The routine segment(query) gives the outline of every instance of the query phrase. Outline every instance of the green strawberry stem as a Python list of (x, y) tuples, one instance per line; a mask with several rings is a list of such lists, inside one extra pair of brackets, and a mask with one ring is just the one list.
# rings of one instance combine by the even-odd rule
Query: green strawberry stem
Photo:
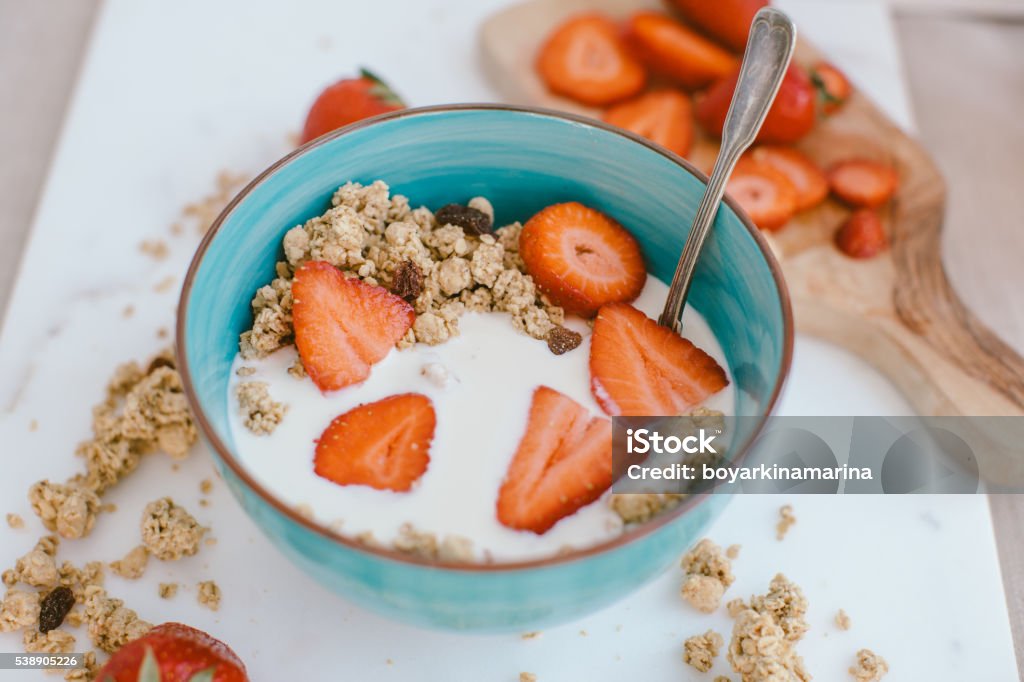
[(360, 68), (360, 76), (372, 83), (371, 93), (380, 100), (388, 104), (399, 107), (407, 107), (405, 103), (386, 82), (372, 72), (365, 68)]

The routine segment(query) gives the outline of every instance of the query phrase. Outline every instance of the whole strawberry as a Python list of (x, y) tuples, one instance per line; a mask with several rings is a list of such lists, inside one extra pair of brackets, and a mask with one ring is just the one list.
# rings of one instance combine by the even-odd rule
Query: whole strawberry
[(385, 82), (365, 69), (360, 69), (360, 77), (344, 79), (328, 87), (321, 93), (313, 104), (307, 116), (301, 140), (305, 143), (331, 131), (359, 120), (380, 114), (404, 108), (405, 104), (391, 89)]
[(167, 623), (157, 626), (144, 636), (130, 642), (114, 653), (95, 679), (99, 682), (249, 682), (244, 665), (239, 658), (227, 645), (204, 632), (180, 623)]

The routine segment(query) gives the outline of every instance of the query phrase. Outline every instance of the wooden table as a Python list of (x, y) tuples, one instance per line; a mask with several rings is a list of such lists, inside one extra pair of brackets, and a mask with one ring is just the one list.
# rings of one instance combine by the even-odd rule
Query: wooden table
[[(1024, 55), (1019, 48), (1024, 42), (1024, 23), (1006, 21), (960, 13), (929, 13), (926, 0), (912, 1), (913, 12), (899, 13), (897, 21), (920, 136), (938, 160), (949, 183), (950, 199), (944, 249), (946, 264), (954, 283), (974, 311), (1016, 349), (1024, 352), (1024, 307), (1012, 293), (1024, 290), (1024, 272), (1019, 267), (1024, 241), (1015, 200), (1024, 179), (1024, 167), (1018, 154), (1024, 147), (1024, 127), (1019, 116), (1024, 107)], [(4, 310), (23, 244), (58, 135), (98, 0), (49, 0), (44, 4), (25, 0), (0, 0), (0, 90), (17, 95), (0, 101), (0, 147), (6, 151), (0, 158), (0, 227), (0, 315)], [(1024, 517), (1024, 497), (1004, 496), (990, 499), (1019, 662), (1024, 660), (1024, 531), (1018, 521)], [(991, 2), (986, 10), (1003, 9), (999, 2)]]

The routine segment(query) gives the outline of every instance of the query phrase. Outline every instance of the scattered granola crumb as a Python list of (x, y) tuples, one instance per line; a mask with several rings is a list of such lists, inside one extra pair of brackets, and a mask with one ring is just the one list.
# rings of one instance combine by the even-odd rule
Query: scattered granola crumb
[(740, 673), (742, 682), (772, 682), (779, 680), (806, 682), (812, 678), (804, 667), (803, 659), (796, 653), (795, 646), (807, 630), (806, 616), (807, 602), (800, 588), (780, 573), (772, 580), (768, 594), (752, 596), (749, 605), (738, 599), (729, 603), (729, 611), (736, 619), (727, 656), (735, 672)]
[(215, 538), (209, 537), (204, 540), (204, 544), (207, 546), (213, 546), (217, 544), (217, 539)]
[(211, 479), (207, 478), (202, 480), (199, 487), (201, 494), (208, 495), (212, 492), (213, 488), (213, 483)]
[(156, 260), (162, 260), (166, 258), (169, 252), (166, 242), (160, 239), (149, 239), (140, 243), (139, 248), (142, 253)]
[(0, 632), (9, 632), (33, 626), (38, 622), (40, 610), (40, 593), (33, 591), (27, 591), (15, 588), (9, 588), (6, 592), (3, 600), (0, 604)]
[(537, 682), (538, 678), (536, 674), (528, 672), (521, 672), (519, 676), (519, 682)]
[(221, 590), (214, 580), (208, 580), (198, 583), (198, 592), (197, 597), (199, 604), (213, 611), (218, 611), (222, 596)]
[(888, 673), (889, 669), (887, 662), (880, 656), (868, 649), (861, 649), (856, 653), (857, 659), (856, 664), (849, 668), (849, 672), (857, 682), (878, 682)]
[(683, 495), (671, 493), (660, 494), (654, 493), (625, 493), (610, 495), (609, 502), (611, 509), (617, 513), (624, 523), (642, 523), (654, 517), (664, 511), (676, 505), (682, 499)]
[(835, 617), (835, 623), (838, 628), (845, 631), (849, 630), (851, 626), (851, 620), (847, 613), (843, 609), (839, 609)]
[(394, 541), (393, 546), (397, 551), (412, 555), (423, 559), (443, 561), (453, 563), (471, 563), (474, 559), (472, 541), (467, 538), (456, 535), (447, 535), (439, 542), (436, 535), (432, 532), (418, 530), (410, 523), (405, 523), (400, 527), (398, 535)]
[(589, 636), (586, 630), (585, 629), (581, 629), (579, 632), (579, 635), (583, 637)]
[(100, 507), (99, 498), (94, 491), (73, 483), (65, 484), (52, 483), (47, 478), (34, 484), (29, 490), (28, 497), (33, 510), (48, 530), (55, 531), (65, 538), (72, 539), (83, 537), (89, 533), (93, 527)]
[(210, 506), (210, 502), (209, 499), (205, 498), (201, 498), (199, 501), (200, 508), (201, 507), (205, 508)]
[(38, 588), (50, 588), (58, 584), (59, 578), (59, 572), (54, 557), (55, 552), (49, 551), (51, 546), (48, 540), (41, 540), (34, 548), (17, 560), (12, 573), (5, 572), (4, 582), (8, 584), (15, 584), (19, 582)]
[(159, 293), (163, 293), (168, 291), (172, 288), (176, 281), (175, 277), (171, 275), (168, 275), (155, 284), (153, 288), (154, 292)]
[(249, 381), (238, 384), (236, 391), (244, 424), (252, 433), (259, 435), (268, 435), (273, 432), (280, 423), (288, 409), (287, 405), (273, 400), (269, 393), (269, 385), (265, 382)]
[(730, 560), (718, 545), (706, 537), (682, 557), (681, 565), (686, 575), (681, 591), (682, 596), (695, 608), (704, 613), (710, 613), (717, 609), (725, 591), (734, 581)]
[(240, 377), (245, 377), (254, 375), (257, 371), (256, 368), (249, 366), (242, 366), (236, 371), (236, 375)]
[(776, 536), (779, 541), (783, 540), (792, 525), (796, 524), (796, 518), (793, 512), (793, 507), (790, 505), (784, 505), (779, 510), (780, 518), (776, 526)]
[(185, 206), (182, 212), (183, 217), (192, 221), (200, 233), (206, 233), (218, 216), (242, 186), (248, 182), (248, 176), (223, 170), (218, 173), (214, 191), (195, 202), (190, 203)]
[(101, 666), (98, 663), (94, 652), (90, 651), (84, 654), (81, 667), (68, 670), (63, 677), (66, 682), (92, 682), (98, 674)]
[(169, 583), (159, 583), (158, 592), (161, 599), (170, 599), (176, 596), (179, 588), (179, 584), (175, 582)]
[(125, 607), (122, 600), (109, 597), (103, 587), (95, 586), (86, 587), (85, 616), (90, 637), (96, 647), (108, 653), (112, 653), (128, 642), (144, 635), (152, 628), (152, 624), (139, 618), (135, 611)]
[(293, 378), (300, 379), (305, 379), (308, 375), (303, 363), (301, 357), (296, 357), (295, 361), (290, 365), (287, 371)]
[(158, 339), (166, 339), (169, 335), (169, 330), (165, 327), (159, 327), (156, 333)]
[(726, 550), (726, 556), (731, 560), (737, 559), (740, 553), (741, 547), (739, 544), (734, 544), (729, 546)]
[(57, 654), (70, 653), (74, 651), (75, 637), (66, 631), (54, 629), (43, 634), (37, 630), (26, 630), (23, 635), (23, 645), (26, 653), (38, 653)]
[(314, 511), (312, 507), (309, 503), (302, 503), (295, 505), (294, 509), (299, 515), (308, 520), (314, 520), (315, 516)]
[(135, 311), (135, 307), (132, 304), (126, 305), (122, 312), (122, 316), (126, 319), (130, 318), (134, 315)]
[(175, 504), (171, 498), (165, 497), (149, 503), (144, 509), (141, 524), (141, 532), (143, 544), (153, 555), (162, 560), (177, 560), (186, 556), (191, 556), (197, 553), (201, 539), (206, 531), (183, 507)]
[(718, 633), (709, 629), (704, 634), (692, 636), (685, 640), (684, 644), (683, 661), (700, 672), (708, 672), (713, 665), (715, 659), (724, 643), (722, 636)]
[(149, 551), (146, 546), (140, 545), (132, 549), (121, 559), (110, 563), (111, 570), (116, 574), (124, 578), (133, 580), (141, 577), (144, 573), (148, 563), (149, 555)]
[(540, 631), (532, 631), (530, 632), (526, 632), (521, 635), (521, 639), (526, 640), (530, 640), (539, 638), (543, 633)]
[(24, 528), (24, 519), (19, 515), (15, 513), (6, 513), (6, 519), (7, 525), (12, 529), (20, 529)]
[(730, 678), (726, 676), (723, 675), (719, 675), (714, 678), (713, 682), (732, 682)]
[(118, 508), (115, 503), (103, 503), (100, 507), (100, 511), (106, 513), (111, 513), (116, 512)]
[(725, 588), (722, 582), (710, 576), (698, 575), (688, 575), (685, 579), (681, 589), (681, 596), (696, 609), (703, 613), (711, 613), (717, 609), (724, 594)]

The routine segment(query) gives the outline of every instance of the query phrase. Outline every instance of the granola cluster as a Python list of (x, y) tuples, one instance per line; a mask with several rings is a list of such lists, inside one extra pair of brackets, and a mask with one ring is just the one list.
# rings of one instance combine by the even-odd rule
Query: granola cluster
[(252, 432), (258, 435), (271, 434), (280, 423), (288, 409), (288, 405), (272, 400), (269, 391), (269, 386), (266, 382), (254, 381), (247, 381), (237, 385), (236, 392), (244, 425)]
[(393, 544), (394, 548), (398, 551), (425, 559), (456, 563), (469, 563), (474, 560), (473, 545), (472, 541), (462, 536), (454, 535), (448, 535), (439, 541), (435, 533), (416, 529), (412, 524), (407, 523), (402, 525)]
[(132, 361), (119, 367), (108, 384), (105, 399), (93, 409), (93, 437), (79, 445), (77, 452), (86, 461), (86, 473), (76, 475), (62, 484), (43, 479), (29, 489), (29, 500), (33, 510), (47, 529), (69, 539), (84, 537), (89, 534), (101, 509), (100, 496), (136, 468), (142, 456), (160, 450), (177, 459), (184, 458), (197, 437), (197, 430), (186, 401), (180, 376), (176, 370), (171, 349), (166, 349), (151, 360), (145, 368)]
[(879, 682), (886, 673), (890, 670), (885, 659), (868, 649), (860, 649), (856, 655), (856, 664), (849, 668), (849, 672), (856, 682)]
[(177, 560), (197, 553), (204, 535), (207, 529), (201, 526), (190, 513), (167, 496), (149, 503), (144, 509), (141, 524), (142, 541), (147, 551), (160, 560), (167, 561)]
[(694, 635), (685, 640), (684, 645), (683, 660), (700, 672), (708, 672), (713, 665), (715, 659), (724, 643), (722, 636), (713, 630), (708, 630), (704, 634)]
[(812, 678), (804, 666), (802, 658), (796, 653), (795, 646), (809, 628), (806, 619), (808, 603), (800, 588), (780, 573), (771, 582), (768, 593), (751, 597), (749, 604), (740, 599), (729, 601), (728, 611), (735, 619), (732, 637), (727, 655), (734, 671), (740, 673), (742, 682), (807, 682)]
[(720, 546), (705, 537), (683, 556), (681, 565), (686, 575), (681, 590), (682, 597), (701, 613), (710, 613), (717, 609), (726, 590), (735, 580), (731, 567), (731, 562)]
[[(398, 345), (401, 349), (419, 342), (436, 345), (459, 333), (458, 318), (466, 311), (498, 311), (511, 313), (513, 326), (537, 339), (545, 339), (550, 331), (564, 322), (564, 312), (539, 293), (518, 255), (519, 223), (514, 223), (487, 234), (468, 234), (461, 226), (440, 222), (427, 207), (411, 208), (407, 197), (390, 194), (388, 186), (380, 180), (366, 186), (350, 182), (336, 190), (327, 212), (289, 230), (283, 238), (284, 260), (276, 264), (276, 279), (256, 292), (252, 302), (254, 320), (252, 328), (241, 335), (240, 350), (244, 359), (263, 357), (293, 341), (291, 282), (296, 269), (309, 260), (323, 260), (352, 276), (409, 297), (417, 314), (413, 327)], [(493, 219), (493, 210), (487, 200), (477, 196), (469, 205)]]

